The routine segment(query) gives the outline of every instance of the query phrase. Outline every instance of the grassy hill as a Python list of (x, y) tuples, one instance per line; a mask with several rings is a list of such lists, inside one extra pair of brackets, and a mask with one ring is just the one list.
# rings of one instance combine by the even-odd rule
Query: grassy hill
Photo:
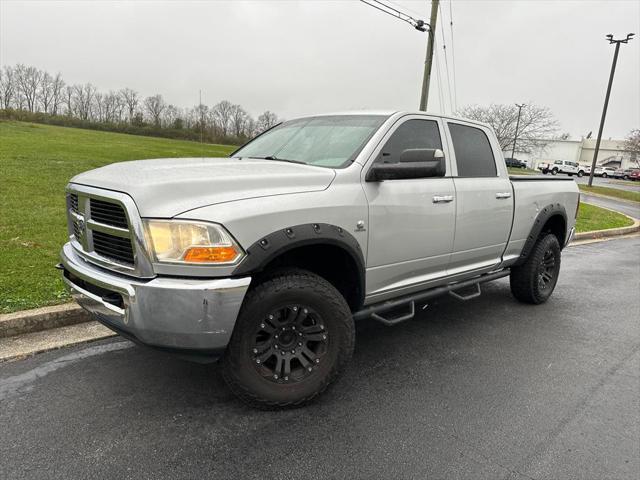
[(167, 157), (227, 156), (233, 150), (234, 146), (202, 144), (191, 142), (17, 122), (0, 121), (0, 313), (8, 312), (68, 301), (59, 272), (53, 268), (58, 261), (58, 252), (66, 237), (66, 226), (64, 188), (69, 179), (78, 173), (118, 161)]

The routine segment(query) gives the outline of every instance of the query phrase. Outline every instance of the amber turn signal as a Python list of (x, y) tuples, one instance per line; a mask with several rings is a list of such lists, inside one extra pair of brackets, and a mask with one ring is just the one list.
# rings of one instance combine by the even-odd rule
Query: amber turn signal
[(183, 260), (187, 262), (202, 263), (222, 263), (231, 262), (236, 259), (240, 252), (238, 252), (234, 246), (213, 246), (209, 247), (190, 247), (184, 254)]

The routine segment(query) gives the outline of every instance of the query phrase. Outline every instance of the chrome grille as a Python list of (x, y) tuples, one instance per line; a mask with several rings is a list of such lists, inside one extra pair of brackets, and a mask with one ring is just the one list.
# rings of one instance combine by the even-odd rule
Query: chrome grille
[(131, 242), (129, 238), (124, 238), (93, 230), (92, 234), (94, 251), (100, 255), (126, 264), (133, 265), (134, 263), (134, 257)]
[(90, 205), (91, 219), (97, 222), (122, 228), (128, 228), (128, 223), (125, 211), (124, 210), (121, 205), (96, 199), (90, 199)]
[(78, 198), (77, 194), (70, 194), (69, 197), (69, 204), (70, 208), (74, 213), (78, 213)]
[(124, 274), (151, 279), (155, 274), (144, 244), (144, 229), (135, 204), (128, 195), (98, 188), (74, 184), (67, 186), (67, 211), (70, 241), (75, 251), (87, 261), (108, 269)]

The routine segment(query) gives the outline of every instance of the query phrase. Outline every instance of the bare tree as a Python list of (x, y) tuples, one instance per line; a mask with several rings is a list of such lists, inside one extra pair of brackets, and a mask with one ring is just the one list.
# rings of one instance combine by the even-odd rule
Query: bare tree
[(129, 88), (123, 88), (119, 93), (125, 104), (128, 110), (128, 114), (129, 122), (133, 124), (134, 115), (139, 102), (139, 93)]
[(63, 91), (65, 84), (62, 78), (61, 73), (57, 73), (52, 82), (52, 91), (51, 112), (53, 115), (57, 115), (61, 104), (63, 99)]
[(155, 126), (160, 126), (161, 124), (162, 113), (166, 108), (166, 104), (161, 94), (157, 94), (146, 98), (144, 102), (145, 108)]
[(227, 100), (223, 100), (214, 106), (212, 109), (213, 122), (221, 135), (226, 136), (229, 134), (232, 118), (233, 104)]
[(89, 83), (82, 85), (76, 85), (73, 87), (74, 105), (74, 110), (75, 112), (81, 120), (89, 120), (92, 115), (92, 107), (94, 103), (94, 97), (96, 94), (96, 87)]
[(68, 116), (73, 116), (74, 112), (74, 106), (73, 102), (74, 94), (74, 86), (66, 86), (64, 92), (64, 101), (66, 106), (66, 110), (65, 114)]
[(631, 161), (636, 163), (636, 165), (640, 165), (640, 129), (634, 129), (629, 132), (626, 138), (624, 145), (624, 149), (630, 153)]
[(258, 115), (257, 122), (255, 132), (257, 134), (261, 133), (277, 124), (279, 122), (278, 118), (276, 114), (270, 111), (266, 111), (259, 116)]
[(93, 96), (91, 110), (95, 118), (99, 122), (105, 122), (105, 107), (104, 96), (101, 92), (96, 92)]
[(14, 69), (10, 66), (4, 66), (0, 71), (0, 105), (5, 109), (9, 109), (11, 106), (14, 98), (15, 90), (15, 84)]
[[(519, 152), (528, 153), (536, 149), (543, 148), (556, 133), (558, 129), (558, 123), (549, 109), (545, 107), (528, 104), (522, 109), (518, 128), (516, 145)], [(518, 106), (506, 104), (492, 104), (487, 107), (474, 105), (467, 106), (458, 112), (460, 116), (474, 120), (488, 123), (494, 130), (503, 151), (510, 149), (513, 145), (518, 117)]]
[(48, 72), (44, 72), (42, 76), (39, 88), (39, 96), (40, 104), (44, 113), (48, 113), (51, 108), (53, 99), (53, 78)]
[(28, 111), (33, 112), (35, 111), (37, 104), (39, 89), (44, 73), (34, 67), (18, 64), (14, 71), (17, 87), (25, 101)]
[(249, 117), (248, 113), (238, 104), (234, 104), (231, 108), (231, 125), (233, 130), (233, 134), (237, 137), (245, 136), (245, 128), (247, 121)]

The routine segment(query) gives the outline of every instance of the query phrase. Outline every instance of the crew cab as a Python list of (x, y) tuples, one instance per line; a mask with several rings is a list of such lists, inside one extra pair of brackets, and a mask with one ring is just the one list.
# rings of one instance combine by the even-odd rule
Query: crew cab
[(232, 391), (252, 406), (273, 408), (297, 406), (309, 402), (330, 385), (347, 365), (354, 349), (356, 320), (374, 320), (391, 326), (413, 318), (418, 307), (438, 295), (450, 294), (463, 301), (479, 296), (482, 283), (509, 276), (512, 295), (521, 302), (539, 304), (549, 300), (558, 280), (562, 250), (572, 238), (579, 199), (578, 187), (569, 177), (509, 176), (499, 143), (488, 124), (412, 111), (319, 115), (286, 121), (263, 133), (226, 158), (161, 159), (116, 163), (75, 176), (66, 188), (69, 241), (62, 247), (60, 268), (74, 298), (100, 322), (133, 341), (202, 361), (221, 360), (223, 374)]

